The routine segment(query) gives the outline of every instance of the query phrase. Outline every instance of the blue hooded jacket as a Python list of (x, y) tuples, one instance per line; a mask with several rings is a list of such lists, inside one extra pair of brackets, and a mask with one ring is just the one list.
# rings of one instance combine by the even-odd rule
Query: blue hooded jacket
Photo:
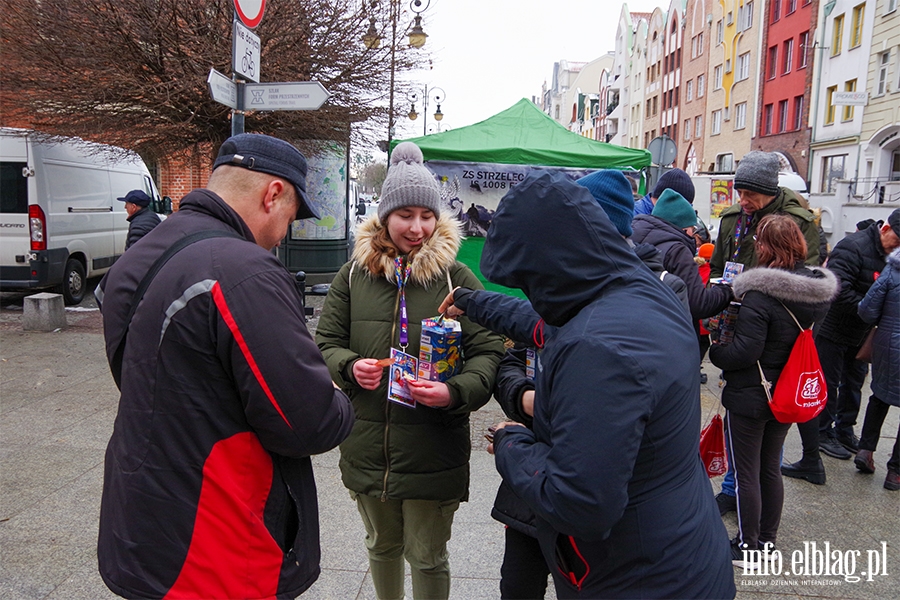
[(504, 197), (489, 229), (480, 266), (488, 281), (523, 290), (537, 313), (556, 329), (545, 345), (536, 382), (534, 431), (512, 425), (497, 432), (494, 445), (497, 469), (513, 490), (537, 515), (538, 538), (556, 581), (558, 598), (734, 598), (735, 588), (728, 541), (698, 450), (700, 427), (698, 352), (695, 335), (677, 298), (640, 262), (587, 190), (560, 174), (540, 170), (526, 178)]

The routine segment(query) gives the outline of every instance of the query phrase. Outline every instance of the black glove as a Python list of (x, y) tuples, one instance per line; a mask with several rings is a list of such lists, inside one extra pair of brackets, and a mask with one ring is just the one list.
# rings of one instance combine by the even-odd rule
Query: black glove
[(467, 307), (469, 298), (474, 292), (474, 290), (463, 287), (459, 287), (453, 293), (453, 305), (464, 312), (467, 312)]

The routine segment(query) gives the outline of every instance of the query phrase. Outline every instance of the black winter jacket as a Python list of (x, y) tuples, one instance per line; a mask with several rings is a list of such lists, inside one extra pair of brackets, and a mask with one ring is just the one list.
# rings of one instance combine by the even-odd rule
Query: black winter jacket
[(721, 312), (730, 302), (732, 295), (730, 287), (725, 285), (714, 285), (709, 288), (704, 287), (697, 265), (693, 259), (696, 248), (694, 240), (675, 226), (653, 215), (638, 215), (633, 221), (632, 225), (634, 233), (632, 239), (636, 242), (651, 244), (659, 249), (663, 256), (662, 260), (665, 269), (682, 279), (687, 287), (688, 300), (693, 321), (713, 316)]
[(858, 305), (885, 266), (886, 254), (880, 239), (880, 228), (874, 224), (865, 229), (849, 234), (836, 244), (830, 255), (826, 265), (839, 279), (840, 291), (823, 321), (817, 326), (815, 334), (828, 339), (835, 343), (857, 348), (863, 341), (871, 326), (860, 318), (857, 311)]
[[(525, 424), (529, 429), (533, 423), (533, 418), (522, 411), (521, 398), (524, 393), (535, 388), (534, 381), (526, 377), (526, 347), (518, 344), (515, 348), (509, 349), (500, 364), (494, 396), (509, 419)], [(493, 518), (521, 532), (537, 538), (536, 519), (534, 513), (527, 504), (516, 496), (506, 481), (501, 481), (491, 513)]]
[(348, 398), (333, 386), (329, 372), (307, 329), (295, 282), (275, 256), (257, 245), (250, 230), (234, 210), (209, 190), (194, 190), (181, 201), (181, 208), (119, 259), (98, 287), (109, 359), (122, 338), (135, 289), (154, 261), (178, 240), (196, 231), (213, 230), (238, 234), (239, 238), (214, 238), (193, 243), (174, 255), (155, 277), (132, 320), (124, 352), (119, 409), (106, 453), (99, 528), (98, 557), (100, 574), (111, 590), (124, 597), (294, 598), (318, 578), (320, 557), (317, 498), (310, 457), (336, 447), (350, 433), (355, 418)]
[[(482, 251), (481, 271), (490, 282), (523, 290), (537, 313), (557, 330), (547, 340), (536, 381), (534, 431), (516, 425), (499, 430), (494, 441), (496, 466), (503, 478), (536, 514), (538, 539), (554, 577), (558, 598), (729, 598), (735, 595), (733, 568), (729, 560), (728, 539), (699, 456), (699, 356), (696, 337), (677, 298), (636, 257), (587, 190), (560, 173), (537, 170), (506, 195), (495, 214)], [(522, 252), (522, 241), (528, 240), (529, 252)]]
[(683, 280), (673, 273), (668, 271), (663, 263), (662, 253), (656, 247), (651, 244), (644, 243), (634, 244), (633, 249), (635, 253), (654, 274), (661, 278), (664, 284), (671, 289), (682, 303), (687, 313), (690, 314), (690, 306), (687, 286)]
[(136, 242), (161, 223), (161, 218), (147, 207), (143, 207), (137, 212), (127, 218), (129, 225), (125, 248), (127, 250)]
[(711, 363), (722, 369), (726, 385), (722, 394), (722, 402), (726, 409), (740, 415), (758, 419), (774, 419), (762, 384), (757, 360), (774, 388), (789, 356), (800, 330), (786, 308), (790, 310), (805, 329), (823, 318), (837, 290), (837, 279), (827, 269), (806, 267), (800, 262), (793, 271), (771, 268), (752, 268), (738, 275), (734, 281), (735, 295), (742, 299), (732, 342), (726, 345), (713, 344), (709, 351)]

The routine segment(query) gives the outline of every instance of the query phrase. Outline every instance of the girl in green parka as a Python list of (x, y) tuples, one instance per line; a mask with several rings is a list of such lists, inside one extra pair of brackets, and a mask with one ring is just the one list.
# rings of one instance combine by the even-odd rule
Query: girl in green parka
[(463, 366), (459, 373), (443, 382), (421, 380), (408, 382), (408, 391), (417, 404), (412, 408), (388, 400), (389, 369), (378, 360), (390, 357), (392, 347), (418, 358), (421, 320), (436, 316), (442, 300), (455, 286), (484, 289), (470, 269), (455, 259), (461, 239), (457, 220), (441, 211), (440, 189), (433, 175), (424, 167), (421, 149), (408, 141), (395, 147), (377, 214), (359, 226), (352, 260), (343, 266), (331, 285), (315, 335), (334, 380), (351, 398), (357, 417), (351, 436), (342, 444), (340, 465), (343, 482), (356, 502), (367, 532), (366, 544), (377, 597), (384, 600), (404, 597), (404, 556), (411, 566), (414, 598), (448, 598), (450, 586), (447, 544), (455, 511), (468, 497), (470, 443), (469, 413), (487, 404), (504, 350), (501, 337), (461, 317)]

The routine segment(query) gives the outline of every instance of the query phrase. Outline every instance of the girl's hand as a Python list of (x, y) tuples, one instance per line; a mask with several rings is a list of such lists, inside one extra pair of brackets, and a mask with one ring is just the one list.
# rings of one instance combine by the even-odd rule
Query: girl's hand
[(364, 389), (369, 390), (373, 390), (377, 389), (381, 381), (383, 371), (383, 367), (379, 366), (377, 359), (365, 358), (356, 361), (352, 367), (352, 371), (358, 385)]
[(417, 402), (433, 408), (443, 408), (449, 406), (451, 402), (451, 398), (448, 386), (442, 382), (426, 380), (407, 381), (412, 396)]

